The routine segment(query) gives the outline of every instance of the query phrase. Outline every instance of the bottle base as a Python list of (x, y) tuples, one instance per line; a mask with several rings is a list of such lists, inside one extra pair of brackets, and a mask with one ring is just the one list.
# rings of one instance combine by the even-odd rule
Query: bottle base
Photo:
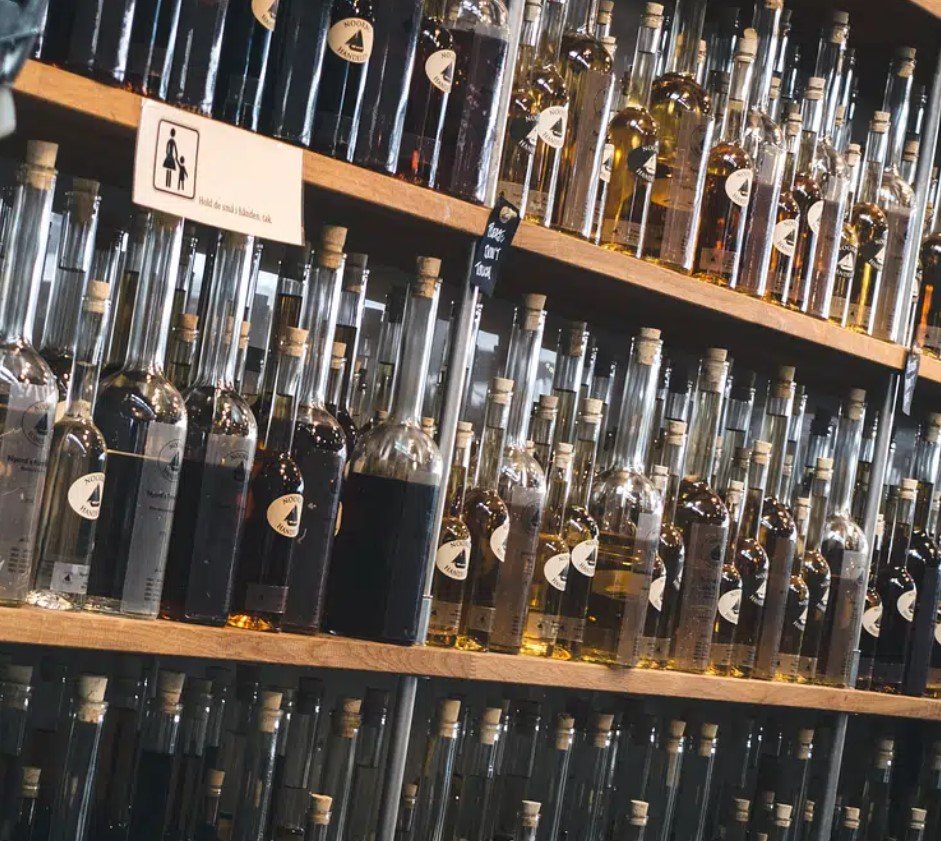
[(249, 630), (268, 632), (280, 632), (280, 623), (268, 618), (260, 616), (248, 614), (231, 614), (228, 618), (226, 626)]
[(46, 610), (65, 611), (81, 610), (84, 602), (84, 597), (73, 594), (64, 594), (49, 590), (33, 590), (27, 594), (26, 604)]
[(140, 613), (129, 611), (123, 608), (121, 600), (108, 597), (96, 596), (87, 596), (82, 608), (87, 611), (92, 612), (138, 619), (153, 620), (158, 619), (158, 613)]

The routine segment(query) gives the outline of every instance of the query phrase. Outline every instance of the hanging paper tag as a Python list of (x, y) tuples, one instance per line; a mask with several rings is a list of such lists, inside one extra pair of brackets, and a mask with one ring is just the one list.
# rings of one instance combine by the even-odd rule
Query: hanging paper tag
[(475, 250), (471, 282), (487, 295), (492, 296), (498, 279), (500, 270), (507, 257), (512, 240), (521, 221), (518, 208), (501, 196), (497, 201), (488, 219), (484, 234), (478, 240)]
[(910, 416), (915, 389), (919, 372), (920, 363), (922, 356), (922, 349), (916, 344), (911, 348), (906, 357), (903, 379), (903, 392), (902, 411), (906, 416)]

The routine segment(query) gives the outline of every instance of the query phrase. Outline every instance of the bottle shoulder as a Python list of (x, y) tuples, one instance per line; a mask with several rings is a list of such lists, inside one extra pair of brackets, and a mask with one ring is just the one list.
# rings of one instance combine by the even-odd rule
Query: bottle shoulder
[(186, 407), (182, 395), (163, 374), (122, 369), (105, 381), (100, 388), (95, 415), (100, 424), (112, 413), (139, 421), (156, 422), (185, 427), (187, 419)]
[(681, 110), (709, 114), (712, 106), (711, 98), (705, 89), (692, 78), (683, 74), (675, 73), (667, 73), (654, 80), (651, 90), (650, 109), (656, 118), (660, 110), (667, 109), (671, 111)]
[(29, 343), (0, 344), (0, 387), (4, 386), (11, 390), (24, 384), (44, 388), (48, 391), (51, 400), (56, 400), (58, 392), (55, 375), (47, 362), (37, 350)]
[(443, 473), (443, 462), (437, 444), (412, 421), (401, 422), (391, 419), (375, 426), (358, 441), (350, 460), (351, 470), (359, 473), (431, 484), (439, 483)]
[(613, 62), (609, 53), (601, 42), (585, 33), (572, 32), (563, 36), (561, 44), (561, 53), (564, 65), (568, 71), (578, 74), (587, 71), (593, 71), (603, 73), (611, 73), (613, 66)]
[(103, 435), (90, 417), (84, 416), (72, 416), (66, 415), (55, 424), (53, 432), (53, 440), (51, 452), (73, 456), (97, 458), (106, 452), (106, 443)]
[(294, 459), (290, 453), (282, 451), (269, 452), (259, 448), (256, 460), (255, 480), (263, 483), (269, 486), (274, 485), (279, 488), (279, 493), (303, 493), (304, 487), (303, 475)]
[(544, 495), (546, 488), (546, 478), (543, 469), (535, 458), (523, 450), (511, 445), (505, 448), (503, 461), (501, 467), (499, 482), (499, 492), (502, 497), (509, 499), (511, 490), (516, 487), (522, 487), (534, 490)]
[(630, 131), (655, 137), (659, 131), (659, 126), (656, 120), (646, 108), (629, 105), (615, 113), (609, 124), (609, 130), (613, 135), (620, 131)]
[(853, 206), (850, 216), (850, 222), (861, 236), (870, 232), (876, 233), (885, 231), (887, 224), (885, 212), (879, 205), (869, 202), (858, 202)]
[(766, 496), (762, 506), (762, 526), (778, 536), (796, 538), (796, 524), (789, 508), (775, 496)]
[(418, 57), (426, 58), (437, 51), (453, 49), (453, 38), (451, 32), (444, 24), (440, 18), (431, 16), (423, 18), (418, 44)]
[(257, 422), (248, 402), (234, 390), (217, 388), (213, 386), (196, 385), (185, 391), (184, 400), (190, 430), (198, 429), (212, 434), (248, 437), (257, 437)]
[(753, 167), (753, 160), (743, 146), (735, 142), (721, 141), (712, 147), (709, 153), (708, 166), (711, 174), (729, 174), (739, 170)]
[(706, 483), (700, 480), (692, 481), (684, 479), (681, 485), (677, 511), (677, 521), (697, 521), (705, 525), (728, 526), (729, 518), (728, 510), (722, 498)]
[(346, 444), (346, 436), (342, 425), (335, 416), (322, 407), (308, 406), (302, 406), (298, 413), (295, 425), (295, 441), (294, 448), (295, 453), (311, 444), (318, 449), (324, 449), (339, 453), (345, 452)]
[(743, 537), (737, 544), (735, 555), (735, 566), (743, 576), (748, 575), (753, 576), (767, 574), (769, 567), (768, 555), (760, 542), (750, 537)]
[(802, 571), (806, 581), (829, 581), (831, 574), (830, 566), (822, 553), (817, 549), (812, 549), (805, 552), (802, 562)]

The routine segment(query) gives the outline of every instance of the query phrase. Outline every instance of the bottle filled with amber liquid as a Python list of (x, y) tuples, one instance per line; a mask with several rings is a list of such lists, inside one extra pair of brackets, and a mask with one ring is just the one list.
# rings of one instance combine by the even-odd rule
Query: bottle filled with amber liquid
[(801, 216), (801, 209), (794, 192), (797, 164), (800, 151), (803, 121), (799, 107), (794, 103), (784, 122), (784, 138), (787, 150), (782, 185), (777, 204), (775, 224), (773, 228), (767, 280), (764, 285), (762, 295), (765, 299), (784, 300), (792, 282)]
[(304, 504), (304, 478), (291, 453), (294, 439), (299, 374), (306, 352), (308, 333), (304, 329), (290, 327), (283, 336), (275, 363), (276, 372), (270, 408), (265, 412), (266, 423), (261, 429), (249, 484), (244, 536), (240, 550), (227, 625), (235, 627), (268, 631), (280, 631), (288, 599), (288, 583), (295, 554)]
[[(739, 544), (739, 533), (744, 510), (745, 480), (729, 477), (722, 496), (729, 513), (729, 537), (720, 580), (718, 601), (707, 673), (725, 676), (731, 674), (733, 669), (733, 658), (741, 654), (741, 648), (736, 648), (736, 638), (740, 618), (743, 594), (743, 581), (741, 572), (736, 564), (737, 556), (736, 548)], [(750, 452), (744, 447), (744, 452), (740, 454), (746, 466), (740, 475), (747, 476)]]
[(235, 328), (240, 322), (247, 292), (254, 241), (252, 237), (228, 232), (219, 234), (206, 307), (206, 326), (193, 385), (184, 394), (188, 423), (180, 476), (179, 505), (173, 524), (161, 606), (163, 617), (222, 626), (227, 622), (237, 558), (243, 530), (249, 481), (258, 438), (257, 423), (246, 401), (236, 392), (234, 383), (238, 338)]

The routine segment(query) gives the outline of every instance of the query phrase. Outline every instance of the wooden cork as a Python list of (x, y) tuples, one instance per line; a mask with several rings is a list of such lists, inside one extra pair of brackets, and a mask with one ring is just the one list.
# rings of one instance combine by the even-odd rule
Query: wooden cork
[(329, 825), (331, 818), (332, 802), (333, 798), (327, 795), (313, 793), (310, 795), (311, 801), (308, 816), (310, 823), (323, 826)]
[(317, 252), (317, 263), (319, 267), (334, 270), (339, 269), (343, 264), (344, 256), (343, 251), (348, 231), (345, 227), (325, 225), (321, 232), (320, 246)]
[(73, 215), (82, 222), (89, 222), (99, 206), (100, 201), (99, 197), (100, 183), (92, 179), (74, 178), (72, 184), (72, 193), (73, 201), (70, 208)]
[(199, 320), (198, 315), (190, 313), (179, 313), (176, 317), (175, 322), (175, 326), (179, 332), (180, 338), (186, 342), (195, 342), (197, 338), (198, 326)]
[(98, 280), (89, 280), (86, 289), (82, 307), (84, 311), (92, 313), (101, 314), (105, 313), (108, 305), (110, 293), (110, 284), (106, 282)]
[(520, 810), (520, 821), (522, 826), (526, 828), (532, 828), (538, 826), (539, 815), (541, 807), (541, 803), (537, 801), (526, 800), (522, 800)]
[(2, 681), (16, 684), (24, 686), (28, 686), (32, 680), (33, 670), (33, 666), (27, 666), (8, 664), (3, 667), (0, 677)]
[(239, 349), (244, 350), (248, 347), (251, 326), (251, 322), (247, 320), (243, 320), (240, 326), (239, 339)]
[(223, 786), (225, 777), (225, 771), (217, 769), (209, 769), (206, 771), (205, 782), (206, 790), (210, 795), (217, 796), (221, 795), (221, 790)]
[(334, 342), (332, 346), (332, 354), (331, 367), (339, 368), (341, 363), (345, 360), (346, 348), (346, 343), (342, 342)]
[(649, 803), (644, 801), (634, 800), (630, 800), (630, 824), (634, 826), (646, 826), (648, 821)]
[(165, 671), (160, 671), (158, 676), (157, 693), (160, 697), (161, 701), (161, 708), (165, 711), (169, 711), (176, 707), (179, 703), (185, 680), (185, 674), (181, 672)]
[(104, 701), (108, 680), (106, 676), (84, 674), (79, 676), (76, 689), (78, 697), (84, 702), (100, 703)]
[(308, 332), (305, 328), (287, 327), (282, 335), (282, 351), (285, 355), (296, 358), (303, 356), (308, 336)]

